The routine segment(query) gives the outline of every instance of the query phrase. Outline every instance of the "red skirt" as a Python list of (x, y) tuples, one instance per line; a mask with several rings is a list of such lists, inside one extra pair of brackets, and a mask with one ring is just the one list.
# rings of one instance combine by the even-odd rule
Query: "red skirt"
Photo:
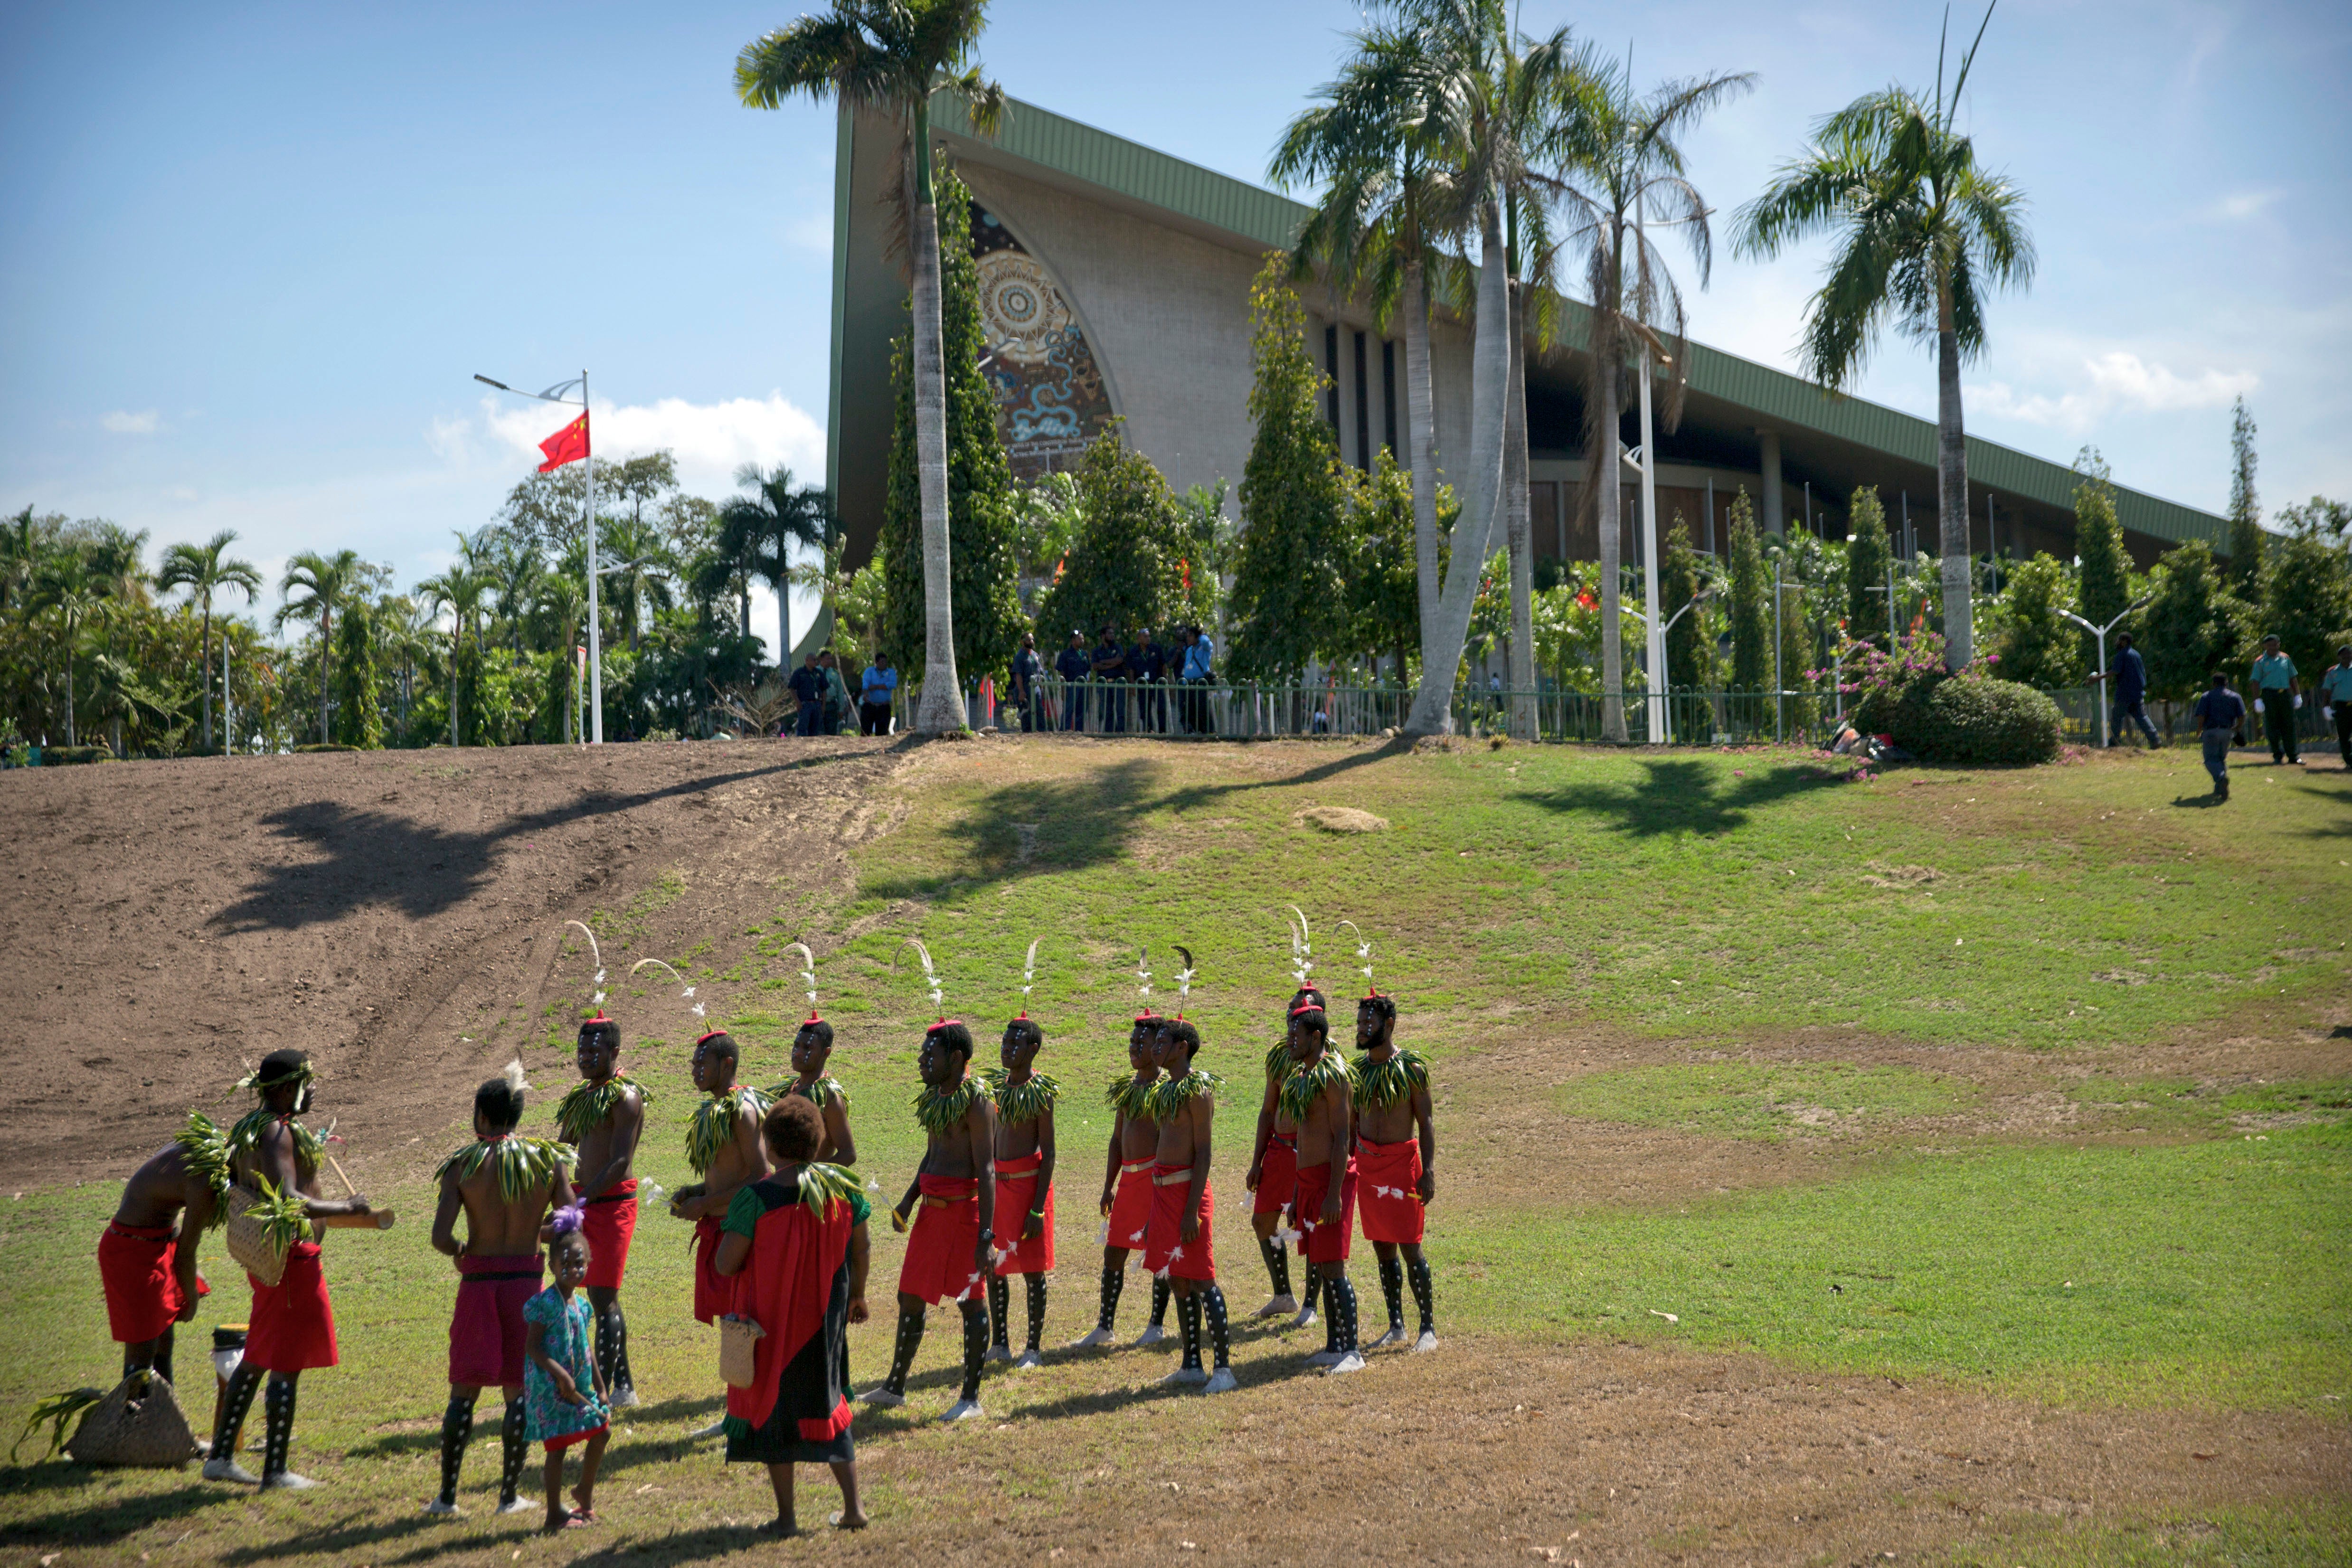
[(1152, 1174), (1157, 1162), (1145, 1160), (1121, 1165), (1107, 1230), (1107, 1246), (1114, 1249), (1133, 1250), (1145, 1247), (1152, 1208)]
[[(1042, 1202), (1036, 1197), (1038, 1175), (1044, 1159), (1041, 1152), (997, 1164), (996, 1227), (1001, 1246), (1010, 1237), (1013, 1250), (998, 1260), (994, 1272), (1002, 1276), (1051, 1272), (1055, 1266), (1055, 1207), (1053, 1188), (1046, 1186)], [(1034, 1240), (1024, 1239), (1030, 1211), (1043, 1207), (1042, 1234)]]
[[(1182, 1239), (1181, 1226), (1191, 1189), (1192, 1165), (1158, 1165), (1152, 1191), (1153, 1205), (1144, 1257), (1145, 1268), (1156, 1276), (1163, 1271), (1172, 1277), (1213, 1282), (1215, 1277), (1213, 1242), (1213, 1204), (1212, 1184), (1203, 1180), (1197, 1214), (1199, 1224), (1196, 1237), (1189, 1243)], [(1178, 1177), (1161, 1184), (1161, 1178)]]
[(1297, 1169), (1295, 1136), (1276, 1134), (1269, 1139), (1262, 1159), (1259, 1183), (1255, 1190), (1252, 1215), (1278, 1214), (1291, 1204)]
[(714, 1267), (714, 1257), (723, 1233), (721, 1220), (706, 1215), (696, 1220), (694, 1313), (698, 1321), (708, 1324), (733, 1310), (737, 1278), (719, 1275)]
[(112, 1338), (121, 1343), (138, 1343), (155, 1339), (173, 1328), (185, 1301), (175, 1273), (176, 1246), (172, 1226), (131, 1226), (110, 1222), (102, 1235), (96, 1252)]
[(1416, 1185), (1423, 1172), (1419, 1142), (1416, 1139), (1386, 1144), (1361, 1142), (1356, 1165), (1360, 1180), (1358, 1205), (1363, 1236), (1370, 1243), (1418, 1244), (1423, 1237), (1424, 1214)]
[(523, 1384), (527, 1330), (522, 1308), (541, 1288), (542, 1268), (539, 1255), (509, 1257), (462, 1257), (457, 1260), (461, 1277), (449, 1331), (449, 1382), (458, 1385), (519, 1387)]
[(633, 1176), (616, 1184), (611, 1191), (591, 1201), (583, 1207), (582, 1233), (590, 1247), (590, 1261), (584, 1284), (590, 1288), (619, 1288), (624, 1280), (628, 1253), (638, 1218), (637, 1181)]
[(550, 1454), (559, 1453), (566, 1448), (609, 1433), (609, 1423), (590, 1428), (552, 1436), (543, 1439), (544, 1450)]
[(1310, 1263), (1345, 1262), (1350, 1252), (1358, 1184), (1357, 1161), (1350, 1157), (1342, 1176), (1340, 1214), (1335, 1223), (1326, 1224), (1322, 1221), (1323, 1205), (1329, 1185), (1331, 1166), (1328, 1163), (1300, 1167), (1297, 1177), (1295, 1222), (1305, 1233), (1305, 1253)]
[(985, 1276), (973, 1265), (980, 1230), (976, 1178), (953, 1179), (924, 1175), (918, 1178), (920, 1193), (898, 1282), (898, 1292), (935, 1304), (951, 1299), (960, 1301), (982, 1298)]
[(316, 1242), (300, 1242), (290, 1247), (279, 1284), (267, 1287), (248, 1274), (253, 1298), (243, 1363), (268, 1372), (291, 1374), (313, 1368), (335, 1366), (339, 1361), (331, 1307), (320, 1263), (320, 1247)]

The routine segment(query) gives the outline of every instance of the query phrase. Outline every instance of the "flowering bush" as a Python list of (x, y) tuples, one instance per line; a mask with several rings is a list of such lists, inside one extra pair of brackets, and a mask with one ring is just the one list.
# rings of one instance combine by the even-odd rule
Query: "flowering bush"
[(2060, 748), (2061, 714), (2050, 698), (2023, 685), (1997, 679), (1991, 671), (1997, 657), (1977, 661), (1956, 674), (1944, 668), (1944, 639), (1935, 633), (1920, 632), (1901, 639), (1891, 653), (1850, 641), (1841, 651), (1842, 659), (1852, 658), (1842, 689), (1856, 697), (1853, 721), (1862, 731), (1890, 735), (1896, 744), (1926, 760), (1961, 763), (2038, 763), (2054, 760)]

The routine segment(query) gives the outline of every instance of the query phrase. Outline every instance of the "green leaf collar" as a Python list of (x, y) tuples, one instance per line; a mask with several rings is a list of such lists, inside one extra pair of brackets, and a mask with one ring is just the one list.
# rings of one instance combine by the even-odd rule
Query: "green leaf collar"
[(650, 1105), (654, 1093), (625, 1075), (617, 1074), (600, 1082), (584, 1079), (577, 1081), (558, 1104), (556, 1115), (560, 1133), (566, 1142), (578, 1143), (590, 1132), (607, 1122), (628, 1089), (637, 1089), (643, 1104)]
[(929, 1133), (944, 1134), (962, 1125), (975, 1101), (988, 1097), (988, 1083), (982, 1077), (968, 1072), (954, 1089), (940, 1092), (927, 1084), (911, 1101), (919, 1123)]
[(1386, 1109), (1408, 1099), (1416, 1090), (1426, 1089), (1429, 1079), (1427, 1059), (1409, 1048), (1399, 1048), (1383, 1062), (1363, 1058), (1350, 1068), (1353, 1104), (1360, 1109)]
[(1337, 1052), (1328, 1048), (1316, 1062), (1297, 1066), (1285, 1081), (1277, 1096), (1279, 1108), (1295, 1121), (1303, 1121), (1318, 1099), (1332, 1086), (1348, 1087), (1351, 1079), (1346, 1064)]

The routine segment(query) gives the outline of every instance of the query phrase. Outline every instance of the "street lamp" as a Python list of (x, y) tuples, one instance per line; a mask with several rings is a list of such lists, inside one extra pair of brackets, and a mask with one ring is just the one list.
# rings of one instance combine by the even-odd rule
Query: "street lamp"
[[(602, 574), (593, 568), (598, 553), (593, 505), (593, 452), (583, 459), (587, 468), (583, 510), (587, 543), (587, 558), (593, 568), (588, 574), (588, 623), (593, 743), (604, 743), (602, 702), (599, 579)], [(495, 389), (547, 402), (582, 406), (584, 416), (588, 408), (587, 374), (584, 369), (580, 378), (555, 384), (539, 393), (524, 392), (476, 372), (474, 379)], [(575, 399), (565, 395), (576, 388), (580, 395)]]
[(2096, 626), (2074, 612), (2060, 608), (2059, 614), (2093, 633), (2096, 641), (2097, 674), (2095, 681), (2102, 687), (2098, 709), (2100, 743), (2103, 750), (2109, 746), (2110, 704), (2104, 684), (2106, 679), (2105, 638), (2117, 624), (2153, 600), (2151, 594), (2132, 604), (2104, 626)]
[[(1665, 722), (1664, 705), (1658, 698), (1669, 693), (1665, 655), (1665, 637), (1673, 625), (1705, 601), (1715, 591), (1714, 584), (1702, 587), (1646, 638), (1654, 653), (1654, 688), (1646, 705), (1653, 713), (1653, 743), (1670, 736), (1670, 726)], [(1644, 621), (1645, 630), (1651, 625), (1653, 616), (1628, 608), (1620, 612)], [(1655, 610), (1654, 594), (1650, 596), (1650, 608)]]

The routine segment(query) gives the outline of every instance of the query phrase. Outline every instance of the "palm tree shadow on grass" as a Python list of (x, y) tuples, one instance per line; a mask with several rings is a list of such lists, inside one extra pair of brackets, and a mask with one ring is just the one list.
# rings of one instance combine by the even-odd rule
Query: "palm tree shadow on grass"
[[(26, 1485), (13, 1476), (8, 1486), (0, 1489), (0, 1499), (16, 1502), (15, 1516), (0, 1531), (0, 1548), (50, 1544), (87, 1545), (116, 1542), (152, 1526), (182, 1519), (219, 1503), (236, 1503), (241, 1495), (235, 1489), (209, 1484), (187, 1485), (168, 1492), (118, 1501), (91, 1503), (48, 1513), (20, 1511)], [(84, 1488), (98, 1478), (94, 1469), (78, 1465), (26, 1466), (17, 1476), (34, 1476), (43, 1488)]]
[(1648, 780), (1640, 785), (1600, 782), (1576, 783), (1550, 792), (1531, 792), (1525, 797), (1548, 810), (1597, 819), (1622, 832), (1643, 837), (1677, 834), (1717, 835), (1745, 826), (1753, 811), (1790, 798), (1841, 785), (1844, 780), (1801, 764), (1784, 764), (1727, 782), (1716, 766), (1696, 759), (1642, 760)]
[(390, 906), (413, 920), (433, 916), (473, 898), (486, 883), (507, 840), (589, 819), (619, 815), (666, 798), (698, 795), (743, 780), (862, 760), (868, 752), (814, 756), (713, 775), (634, 794), (590, 792), (560, 806), (516, 816), (481, 831), (449, 831), (381, 811), (326, 801), (309, 802), (268, 814), (261, 823), (282, 841), (318, 851), (323, 858), (264, 867), (241, 897), (215, 914), (209, 923), (227, 931), (290, 931), (338, 919), (363, 906)]
[(1122, 858), (1144, 821), (1159, 811), (1191, 812), (1252, 791), (1316, 784), (1411, 749), (1403, 742), (1360, 750), (1295, 775), (1229, 783), (1159, 785), (1161, 769), (1183, 770), (1188, 759), (1180, 748), (1165, 758), (1130, 758), (1079, 779), (1024, 782), (991, 790), (945, 833), (962, 847), (961, 856), (946, 856), (941, 869), (877, 879), (863, 885), (862, 894), (872, 898), (929, 900), (950, 886), (994, 885), (1035, 873), (1081, 871)]

